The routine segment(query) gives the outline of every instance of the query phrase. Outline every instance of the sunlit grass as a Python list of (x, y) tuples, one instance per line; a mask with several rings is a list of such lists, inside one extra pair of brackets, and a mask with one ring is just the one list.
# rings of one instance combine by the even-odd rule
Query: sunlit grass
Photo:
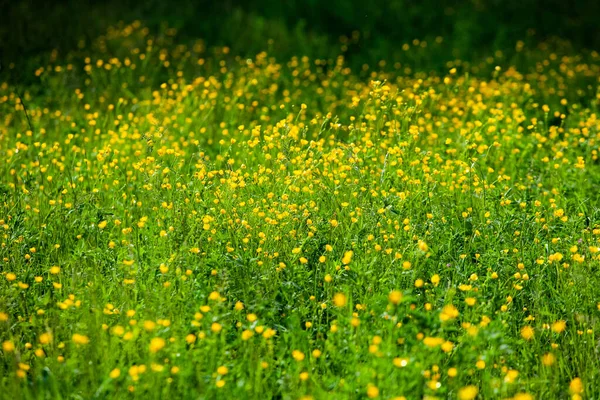
[(462, 398), (593, 398), (598, 395), (598, 318), (600, 305), (598, 184), (598, 82), (600, 59), (597, 53), (559, 54), (546, 47), (519, 50), (531, 68), (519, 71), (500, 55), (477, 66), (450, 60), (446, 76), (416, 72), (402, 64), (350, 70), (342, 56), (322, 61), (300, 56), (280, 61), (263, 52), (250, 59), (237, 57), (226, 48), (207, 48), (203, 41), (178, 45), (174, 28), (153, 36), (138, 23), (113, 29), (90, 45), (36, 67), (37, 84), (23, 90), (14, 82), (0, 83), (0, 218), (2, 269), (0, 296), (1, 388), (13, 398)]

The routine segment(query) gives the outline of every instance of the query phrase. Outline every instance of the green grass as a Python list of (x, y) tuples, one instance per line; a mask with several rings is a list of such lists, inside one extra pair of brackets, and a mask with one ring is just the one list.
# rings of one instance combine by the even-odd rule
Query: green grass
[(576, 52), (564, 42), (552, 42), (533, 47), (516, 43), (514, 54), (466, 61), (448, 59), (444, 74), (433, 73), (426, 67), (442, 50), (444, 42), (412, 43), (404, 52), (408, 61), (349, 68), (343, 56), (320, 59), (274, 57), (266, 53), (242, 57), (228, 48), (207, 46), (203, 41), (180, 41), (175, 30), (166, 28), (153, 35), (139, 23), (111, 28), (107, 34), (68, 53), (44, 57), (22, 69), (14, 66), (0, 89), (0, 219), (2, 270), (0, 281), (0, 396), (11, 398), (342, 398), (598, 398), (598, 318), (600, 310), (598, 114), (600, 58), (597, 52)]

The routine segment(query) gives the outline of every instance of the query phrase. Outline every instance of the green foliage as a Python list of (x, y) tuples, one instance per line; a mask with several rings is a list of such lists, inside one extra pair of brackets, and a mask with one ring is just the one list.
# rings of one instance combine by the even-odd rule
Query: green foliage
[[(27, 17), (19, 30), (2, 29), (1, 39), (34, 54), (2, 65), (0, 97), (0, 398), (47, 398), (340, 398), (598, 398), (597, 330), (600, 307), (599, 121), (598, 117), (600, 54), (580, 49), (587, 41), (542, 40), (526, 33), (527, 19), (512, 21), (513, 14), (533, 10), (535, 3), (465, 2), (437, 3), (377, 2), (359, 6), (349, 2), (271, 2), (253, 0), (239, 6), (218, 2), (206, 5), (159, 3), (60, 3), (48, 7), (47, 24), (35, 25), (34, 3), (15, 4), (10, 15)], [(66, 37), (47, 35), (50, 21), (64, 21), (79, 15), (77, 24), (57, 27)], [(561, 35), (571, 21), (556, 25)], [(127, 21), (103, 29), (116, 18)], [(553, 21), (550, 12), (539, 21)]]

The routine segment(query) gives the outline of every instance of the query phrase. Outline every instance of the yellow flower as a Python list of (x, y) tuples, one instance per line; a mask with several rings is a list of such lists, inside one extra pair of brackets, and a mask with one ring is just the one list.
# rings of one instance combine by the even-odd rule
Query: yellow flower
[(90, 340), (89, 339), (87, 336), (75, 333), (72, 337), (73, 342), (78, 345), (84, 345), (88, 344)]
[(149, 351), (152, 353), (156, 353), (163, 349), (165, 347), (166, 343), (165, 339), (158, 337), (156, 337), (151, 339), (149, 347)]
[(121, 373), (120, 369), (116, 368), (109, 373), (110, 378), (115, 379), (119, 377)]
[(211, 326), (211, 331), (215, 333), (219, 333), (222, 329), (222, 327), (220, 323), (214, 322)]
[(259, 318), (255, 315), (257, 314), (250, 313), (252, 314), (248, 314), (247, 317), (246, 317), (248, 321), (252, 323), (253, 322), (257, 320)]
[(399, 368), (406, 367), (404, 366), (408, 365), (409, 361), (407, 358), (403, 358), (397, 357), (393, 359), (393, 365)]
[(295, 360), (299, 362), (304, 360), (305, 358), (305, 354), (302, 352), (298, 350), (294, 350), (293, 352), (292, 350), (292, 356), (294, 359)]
[(542, 356), (542, 363), (546, 366), (550, 366), (554, 364), (556, 359), (554, 355), (551, 353), (547, 353)]
[(347, 302), (347, 298), (345, 294), (341, 293), (336, 293), (333, 298), (333, 302), (336, 307), (341, 307), (339, 308), (346, 306)]
[(220, 366), (219, 368), (218, 366), (217, 373), (220, 375), (226, 375), (228, 372), (228, 368), (224, 366)]
[(431, 348), (440, 346), (441, 345), (446, 341), (442, 338), (438, 337), (425, 337), (423, 340), (423, 342), (426, 346)]
[(345, 252), (343, 257), (342, 259), (342, 263), (345, 265), (349, 264), (351, 262), (354, 252), (350, 250)]
[(262, 335), (265, 339), (269, 339), (276, 335), (277, 331), (271, 328), (267, 328)]
[(399, 304), (401, 301), (403, 296), (402, 292), (398, 291), (399, 290), (395, 290), (391, 292), (390, 293), (388, 297), (389, 301), (389, 302), (395, 305)]
[(572, 394), (582, 394), (584, 390), (583, 389), (583, 385), (582, 381), (578, 376), (571, 381), (569, 385), (569, 389)]
[(151, 331), (155, 329), (156, 325), (156, 323), (152, 321), (148, 320), (146, 320), (145, 322), (144, 320), (143, 326), (146, 331)]
[(474, 306), (476, 303), (476, 298), (470, 297), (466, 298), (465, 299), (465, 303), (469, 306)]
[(369, 385), (367, 389), (367, 397), (373, 399), (373, 398), (377, 398), (379, 395), (379, 390), (376, 386), (370, 385)]
[(552, 331), (556, 333), (559, 333), (563, 332), (566, 328), (566, 323), (564, 320), (561, 320), (557, 321), (552, 324)]
[(442, 310), (439, 317), (441, 321), (445, 322), (446, 321), (452, 320), (458, 317), (459, 316), (459, 312), (457, 308), (455, 306), (451, 305), (446, 305)]
[(13, 342), (11, 341), (5, 341), (2, 343), (2, 347), (3, 351), (7, 353), (12, 352), (15, 350), (15, 346)]
[(193, 334), (188, 334), (185, 339), (188, 344), (192, 344), (196, 341), (197, 337)]
[(520, 334), (525, 340), (529, 340), (533, 339), (534, 335), (534, 328), (530, 326), (524, 326), (521, 330)]
[(441, 349), (445, 352), (450, 352), (454, 348), (454, 344), (450, 341), (446, 341), (441, 345)]
[(515, 381), (519, 374), (519, 371), (511, 369), (507, 371), (505, 376), (504, 381), (507, 383), (512, 383)]
[(534, 400), (534, 397), (528, 393), (522, 392), (515, 394), (515, 396), (511, 399), (514, 400)]
[(479, 391), (477, 387), (473, 385), (469, 385), (459, 389), (458, 394), (458, 398), (461, 400), (471, 400), (475, 399)]
[(243, 340), (245, 341), (250, 339), (254, 334), (251, 330), (244, 330), (241, 335), (242, 339)]
[(39, 338), (39, 342), (42, 344), (49, 344), (52, 340), (52, 335), (49, 333), (42, 333)]

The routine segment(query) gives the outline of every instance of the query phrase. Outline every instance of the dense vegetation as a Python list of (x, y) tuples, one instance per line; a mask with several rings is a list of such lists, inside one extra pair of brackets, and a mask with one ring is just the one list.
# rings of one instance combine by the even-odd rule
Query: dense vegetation
[[(471, 399), (598, 398), (600, 300), (599, 117), (600, 53), (581, 48), (594, 40), (533, 39), (536, 35), (514, 36), (507, 23), (491, 39), (489, 27), (463, 12), (453, 25), (443, 25), (439, 11), (414, 29), (423, 38), (394, 42), (412, 32), (381, 23), (355, 30), (357, 10), (339, 4), (338, 25), (349, 32), (333, 39), (318, 2), (292, 3), (256, 14), (238, 7), (225, 20), (237, 36), (220, 30), (212, 43), (172, 14), (197, 15), (195, 8), (180, 8), (141, 22), (116, 23), (94, 38), (88, 36), (109, 19), (101, 20), (61, 43), (54, 52), (28, 45), (28, 33), (14, 34), (32, 53), (26, 58), (6, 58), (0, 78), (0, 396), (6, 398), (341, 398), (448, 398)], [(400, 3), (372, 6), (378, 21), (386, 21)], [(309, 22), (312, 12), (320, 16), (307, 28), (289, 21), (295, 8)], [(462, 26), (471, 30), (460, 39), (444, 36)], [(484, 51), (476, 37), (499, 44), (491, 52)], [(414, 26), (424, 7), (404, 16)], [(30, 15), (25, 2), (10, 15)], [(503, 9), (500, 3), (486, 2), (483, 11)], [(458, 3), (457, 9), (467, 11), (469, 2)]]

